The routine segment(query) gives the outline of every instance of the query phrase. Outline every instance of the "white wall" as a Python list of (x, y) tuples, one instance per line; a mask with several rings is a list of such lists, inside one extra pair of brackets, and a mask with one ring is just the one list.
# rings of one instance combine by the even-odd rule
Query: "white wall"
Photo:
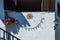
[[(41, 24), (41, 26), (38, 28), (34, 30), (30, 30), (30, 31), (28, 31), (23, 28), (20, 27), (19, 31), (18, 31), (18, 34), (15, 34), (11, 32), (12, 31), (16, 29), (12, 29), (12, 27), (11, 27), (11, 31), (10, 32), (17, 37), (20, 38), (21, 40), (55, 40), (54, 22), (53, 22), (55, 20), (55, 15), (54, 12), (39, 12), (39, 14), (42, 14), (40, 16), (42, 15), (42, 17), (44, 17), (45, 19), (43, 24)], [(3, 25), (0, 25), (0, 27), (5, 29), (5, 26), (3, 27)], [(23, 12), (22, 14), (24, 15), (25, 13)], [(36, 15), (36, 18), (38, 15)], [(38, 11), (37, 14), (38, 14)], [(0, 22), (0, 23), (2, 23)], [(10, 30), (10, 29), (8, 28)], [(34, 14), (35, 14), (35, 13)], [(21, 18), (21, 17), (20, 17)], [(29, 21), (29, 20), (28, 20)], [(38, 21), (37, 22), (38, 22)], [(34, 25), (34, 24), (33, 24)], [(2, 26), (2, 27), (1, 26)], [(15, 28), (15, 27), (14, 27)]]
[[(24, 28), (20, 28), (20, 30), (19, 31), (18, 34), (11, 33), (22, 40), (55, 40), (54, 21), (55, 20), (55, 15), (54, 12), (35, 12), (35, 13), (33, 12), (35, 14), (37, 15), (35, 17), (39, 16), (37, 14), (40, 14), (40, 18), (41, 16), (45, 18), (43, 25), (42, 23), (40, 27), (34, 30), (30, 30), (30, 31), (25, 30)], [(25, 15), (26, 13), (23, 12), (22, 14), (25, 16), (27, 16)], [(31, 25), (34, 25), (33, 22), (31, 23), (31, 20), (30, 23), (31, 23)], [(36, 21), (39, 22), (39, 21)], [(36, 14), (36, 13), (38, 13)], [(27, 19), (29, 21), (29, 20)], [(13, 28), (11, 27), (11, 28)], [(27, 14), (28, 14), (28, 13)], [(21, 18), (21, 17), (20, 18)], [(38, 19), (37, 19), (38, 20)], [(23, 21), (22, 22), (23, 22)], [(10, 30), (10, 29), (9, 30)]]
[[(41, 27), (38, 28), (39, 29), (31, 30), (31, 31), (26, 31), (26, 30), (24, 30), (24, 28), (20, 28), (18, 34), (14, 34), (11, 32), (12, 34), (21, 39), (21, 40), (55, 40), (55, 31), (54, 31), (54, 23), (53, 22), (55, 20), (55, 14), (52, 12), (51, 13), (48, 13), (48, 12), (39, 12), (43, 14), (43, 17), (45, 17), (44, 23), (41, 25)], [(0, 11), (1, 13), (0, 14), (0, 18), (3, 19), (5, 15), (4, 15), (4, 6), (3, 6), (3, 0), (0, 0)], [(5, 25), (2, 23), (2, 21), (0, 21), (0, 28), (2, 28), (6, 30)], [(0, 36), (2, 37), (2, 34), (3, 34), (1, 31), (0, 32), (1, 33)], [(11, 31), (15, 30), (15, 29), (12, 29), (12, 27), (11, 28), (12, 30)], [(13, 15), (9, 15), (14, 17)], [(13, 12), (10, 12), (10, 13), (13, 13)], [(15, 11), (14, 13), (16, 13)], [(23, 13), (23, 15), (25, 14)], [(18, 18), (17, 16), (16, 18)], [(22, 18), (22, 17), (19, 17)], [(37, 13), (38, 14), (38, 13)], [(21, 16), (21, 15), (20, 15)], [(37, 15), (36, 15), (37, 16)], [(40, 16), (41, 16), (41, 15)], [(20, 20), (20, 19), (19, 19)], [(14, 27), (15, 28), (15, 27)], [(8, 28), (9, 29), (9, 28)], [(8, 30), (7, 30), (8, 31)]]

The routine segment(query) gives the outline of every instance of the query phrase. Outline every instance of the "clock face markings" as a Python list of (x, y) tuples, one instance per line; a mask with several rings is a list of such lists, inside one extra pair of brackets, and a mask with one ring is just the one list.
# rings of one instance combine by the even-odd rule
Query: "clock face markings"
[(40, 27), (43, 22), (44, 18), (42, 17), (42, 13), (38, 12), (25, 12), (21, 13), (23, 14), (31, 26), (23, 27), (23, 29), (30, 31), (30, 30), (34, 30)]

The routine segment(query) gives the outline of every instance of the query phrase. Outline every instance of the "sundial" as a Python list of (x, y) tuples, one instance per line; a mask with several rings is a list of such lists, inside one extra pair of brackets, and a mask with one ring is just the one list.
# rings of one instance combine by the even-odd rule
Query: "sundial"
[[(42, 13), (39, 12), (22, 12), (22, 14), (23, 16), (21, 16), (21, 14), (18, 14), (19, 16), (17, 17), (18, 19), (13, 18), (15, 16), (11, 17), (11, 14), (10, 17), (8, 16), (9, 13), (7, 13), (5, 14), (8, 17), (6, 18), (3, 21), (5, 25), (8, 27), (9, 25), (12, 25), (12, 23), (14, 23), (19, 26), (19, 25), (22, 25), (22, 28), (24, 28), (25, 30), (33, 30), (38, 28), (41, 27), (42, 24), (42, 25), (45, 18), (43, 17)], [(24, 24), (25, 21), (28, 22), (27, 24), (26, 23)], [(22, 19), (19, 19), (20, 18), (22, 17)], [(17, 13), (14, 13), (14, 14), (17, 14)], [(20, 22), (18, 20), (21, 20)], [(27, 25), (29, 23), (29, 25)], [(26, 27), (24, 25), (26, 25)], [(25, 16), (23, 17), (23, 16)], [(24, 18), (26, 18), (24, 19)], [(25, 19), (27, 19), (25, 20)], [(22, 21), (22, 20), (24, 20)], [(16, 22), (18, 22), (16, 23)], [(20, 16), (21, 16), (21, 17)], [(19, 17), (19, 18), (18, 17)], [(27, 20), (27, 21), (26, 21)], [(24, 21), (24, 22), (23, 21)], [(20, 23), (20, 24), (19, 24)], [(21, 27), (21, 26), (20, 27)]]
[(25, 25), (28, 27), (24, 27), (24, 26), (22, 27), (26, 30), (33, 30), (38, 28), (42, 26), (40, 25), (43, 24), (44, 18), (42, 14), (42, 13), (37, 12), (39, 13), (35, 12), (37, 13), (33, 12), (22, 12), (25, 17), (29, 23), (31, 25), (29, 26)]
[[(22, 13), (28, 22), (29, 22), (30, 26), (26, 25), (26, 28), (23, 24), (23, 28), (20, 29), (19, 34), (21, 39), (23, 40), (52, 40), (53, 39), (54, 40), (54, 19), (55, 21), (54, 16), (54, 12), (50, 13), (52, 12), (22, 12)], [(48, 36), (45, 35), (50, 35)], [(33, 36), (32, 37), (32, 35), (33, 35)], [(41, 36), (42, 36), (42, 37), (41, 38)], [(47, 39), (47, 37), (48, 37), (48, 38)], [(45, 39), (43, 39), (43, 38), (44, 38)]]
[[(10, 15), (10, 17), (12, 17), (12, 18), (7, 18), (9, 24), (9, 23), (11, 24), (16, 22), (14, 22), (14, 19), (19, 20), (19, 22), (16, 21), (17, 23), (16, 25), (18, 25), (19, 26), (20, 25), (20, 27), (26, 30), (30, 31), (30, 30), (34, 30), (42, 27), (43, 25), (48, 26), (48, 24), (47, 23), (49, 23), (49, 25), (52, 25), (50, 24), (51, 21), (48, 20), (51, 20), (52, 19), (53, 22), (53, 18), (49, 18), (49, 17), (51, 17), (51, 16), (47, 16), (47, 15), (52, 15), (50, 13), (48, 14), (48, 12), (47, 13), (44, 13), (44, 12), (41, 13), (41, 12), (22, 12), (22, 15), (18, 13), (19, 14), (15, 13)], [(16, 17), (14, 15), (17, 15)], [(14, 18), (13, 20), (12, 18)], [(45, 28), (44, 26), (43, 28)], [(48, 22), (45, 22), (48, 21)], [(8, 14), (10, 14), (8, 13)], [(43, 15), (43, 14), (45, 14)], [(22, 15), (24, 15), (22, 16)], [(23, 16), (25, 16), (23, 17)], [(26, 21), (26, 20), (28, 20)], [(27, 22), (29, 22), (27, 23)], [(21, 23), (19, 24), (19, 23)], [(29, 23), (29, 25), (28, 24)], [(48, 18), (49, 18), (49, 19)], [(6, 23), (7, 23), (7, 22)], [(46, 25), (45, 24), (46, 24)], [(22, 26), (21, 25), (22, 25)], [(24, 26), (25, 25), (25, 26)]]
[[(54, 13), (53, 12), (52, 13), (49, 13), (49, 12), (22, 12), (22, 14), (28, 22), (30, 24), (30, 26), (27, 25), (26, 23), (26, 27), (23, 24), (21, 28), (19, 27), (20, 29), (18, 29), (18, 26), (15, 27), (15, 26), (14, 27), (9, 27), (9, 28), (7, 28), (8, 30), (12, 30), (12, 32), (10, 31), (9, 32), (11, 32), (12, 34), (21, 39), (21, 40), (40, 40), (41, 39), (41, 40), (52, 40), (53, 39), (54, 40), (54, 23), (53, 22), (54, 22)], [(23, 17), (21, 17), (21, 15), (18, 15), (16, 16), (17, 13), (11, 14), (11, 15), (9, 14), (12, 18), (15, 17), (16, 18), (17, 17), (18, 18), (19, 17), (19, 20), (21, 20), (21, 22), (20, 23), (23, 22), (24, 24), (25, 20), (23, 20), (24, 18)], [(17, 34), (15, 34), (13, 33), (14, 31), (19, 30), (19, 31), (17, 31)], [(14, 14), (16, 15), (14, 16)], [(21, 19), (21, 18), (23, 18)], [(40, 29), (42, 29), (40, 30)], [(32, 36), (32, 35), (34, 35)], [(43, 36), (41, 37), (41, 36)], [(47, 37), (49, 37), (47, 38)], [(19, 13), (18, 13), (19, 14)], [(21, 13), (20, 13), (21, 14)], [(12, 17), (13, 16), (13, 17)], [(15, 16), (16, 16), (16, 17)], [(23, 21), (22, 20), (23, 20)], [(17, 25), (17, 24), (16, 24)], [(47, 36), (46, 36), (47, 35)], [(49, 35), (49, 36), (48, 35)], [(44, 39), (43, 39), (44, 38)]]
[[(51, 12), (50, 14), (49, 12), (42, 12), (40, 13), (40, 12), (22, 12), (23, 16), (25, 17), (26, 20), (28, 21), (29, 24), (31, 25), (29, 26), (26, 24), (26, 27), (23, 25), (23, 27), (22, 27), (23, 29), (20, 28), (20, 27), (15, 27), (15, 25), (13, 25), (13, 27), (6, 28), (7, 30), (5, 30), (11, 32), (11, 34), (13, 34), (15, 36), (21, 39), (21, 40), (54, 40), (56, 38), (54, 37), (54, 24), (53, 22), (55, 17), (56, 17), (54, 16), (55, 14)], [(21, 14), (21, 12), (9, 12), (9, 16), (13, 17), (14, 19), (13, 20), (18, 18), (18, 20), (21, 20), (21, 22), (20, 23), (22, 23), (22, 22), (25, 23), (27, 21), (23, 20), (25, 18), (21, 17), (21, 15), (19, 16), (19, 13)], [(4, 16), (3, 15), (1, 15), (1, 18), (2, 18), (2, 16), (3, 16), (3, 19), (4, 19)], [(1, 25), (2, 28), (4, 28), (5, 26)], [(19, 33), (17, 34), (16, 31)], [(1, 13), (1, 14), (4, 14), (4, 13)], [(2, 7), (0, 7), (1, 9)], [(13, 19), (11, 18), (11, 20)], [(41, 28), (43, 28), (42, 30)], [(24, 31), (23, 29), (25, 29)], [(36, 30), (34, 30), (35, 28)], [(18, 29), (19, 31), (17, 31)], [(27, 32), (26, 30), (28, 30)], [(32, 31), (33, 29), (34, 31)], [(1, 0), (0, 3), (1, 3)], [(15, 15), (18, 14), (18, 15)], [(4, 12), (4, 11), (2, 10)], [(12, 23), (12, 21), (11, 22)], [(2, 23), (0, 22), (0, 23)], [(10, 20), (10, 19), (9, 19)], [(20, 29), (19, 29), (20, 28)], [(39, 28), (40, 28), (40, 29)], [(41, 29), (41, 30), (40, 29)], [(29, 31), (30, 30), (30, 31)], [(16, 34), (15, 33), (16, 33)]]

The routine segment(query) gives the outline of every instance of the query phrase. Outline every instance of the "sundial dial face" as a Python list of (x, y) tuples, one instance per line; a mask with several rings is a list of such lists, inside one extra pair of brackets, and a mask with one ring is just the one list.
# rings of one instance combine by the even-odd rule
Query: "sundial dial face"
[[(18, 36), (20, 36), (21, 40), (49, 40), (49, 39), (51, 40), (54, 39), (54, 21), (55, 19), (54, 19), (54, 12), (51, 13), (51, 12), (49, 13), (49, 12), (22, 12), (22, 13), (26, 19), (29, 22), (30, 26), (27, 25), (26, 27), (24, 25), (23, 28), (22, 28), (19, 30), (19, 35)], [(49, 37), (47, 38), (47, 37)], [(32, 35), (33, 35), (33, 36)], [(46, 36), (47, 35), (47, 36)], [(48, 35), (49, 35), (49, 36)], [(41, 37), (42, 36), (42, 37)], [(44, 39), (43, 39), (44, 38)]]
[(38, 12), (39, 13), (35, 12), (22, 12), (25, 17), (29, 23), (30, 25), (31, 26), (23, 27), (25, 30), (33, 30), (38, 28), (41, 27), (41, 23), (42, 24), (44, 19), (42, 13)]
[[(54, 13), (44, 12), (22, 12), (22, 14), (28, 22), (30, 25), (29, 27), (26, 23), (26, 28), (23, 24), (23, 27), (21, 29), (20, 26), (18, 27), (20, 28), (19, 31), (16, 32), (19, 34), (15, 34), (12, 32), (11, 33), (22, 40), (48, 40), (51, 39), (51, 40), (54, 39), (54, 29), (53, 31), (54, 27), (54, 23), (53, 23), (55, 15), (54, 17)], [(17, 29), (17, 25), (15, 29), (15, 27), (13, 24), (14, 28), (13, 30), (13, 27), (11, 27), (12, 31), (15, 30), (14, 31)], [(16, 18), (20, 17), (18, 18), (24, 18), (20, 16), (22, 15), (20, 15)], [(25, 20), (21, 21), (22, 22)], [(45, 36), (48, 35), (50, 36)], [(14, 17), (15, 17), (15, 16), (14, 15)], [(21, 20), (22, 19), (20, 19), (20, 20)], [(41, 30), (40, 31), (40, 29), (41, 29)], [(28, 30), (28, 31), (27, 32), (27, 30)], [(33, 35), (33, 36), (32, 37), (32, 35)], [(41, 38), (41, 36), (42, 36), (42, 37)], [(47, 39), (47, 37), (48, 37), (48, 38)], [(43, 39), (43, 38), (44, 38), (45, 39)]]

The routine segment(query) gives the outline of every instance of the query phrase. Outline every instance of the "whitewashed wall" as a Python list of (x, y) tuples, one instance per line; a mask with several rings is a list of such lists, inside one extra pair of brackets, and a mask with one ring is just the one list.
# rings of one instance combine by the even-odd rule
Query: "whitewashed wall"
[[(15, 34), (11, 32), (11, 33), (22, 40), (55, 40), (55, 35), (54, 26), (55, 14), (54, 12), (37, 12), (37, 14), (40, 13), (41, 15), (39, 16), (43, 15), (41, 16), (45, 18), (43, 25), (42, 23), (41, 26), (38, 28), (37, 29), (28, 31), (23, 28), (20, 28), (18, 34)], [(25, 15), (24, 11), (22, 14), (25, 16)], [(30, 24), (35, 25), (33, 23)], [(12, 32), (14, 30), (13, 28)], [(37, 18), (37, 15), (36, 16)], [(29, 21), (29, 20), (28, 19), (28, 21)], [(38, 22), (38, 21), (37, 20), (37, 22)], [(3, 28), (4, 28), (4, 27), (3, 26)], [(11, 26), (11, 28), (12, 28), (12, 27)]]
[[(43, 17), (47, 18), (45, 19), (43, 25), (39, 28), (35, 30), (27, 31), (23, 29), (25, 28), (22, 29), (21, 27), (20, 29), (18, 33), (19, 34), (15, 34), (11, 33), (22, 40), (55, 40), (55, 35), (54, 26), (54, 22), (53, 22), (55, 19), (55, 13), (53, 12), (39, 12), (43, 14)], [(0, 18), (3, 19), (4, 19), (4, 11), (3, 0), (0, 0), (0, 10), (1, 14), (0, 12)], [(6, 30), (5, 26), (0, 19), (0, 28), (4, 28), (2, 29)], [(2, 38), (2, 34), (3, 34), (0, 30), (0, 35)], [(23, 15), (25, 14), (23, 13), (22, 13)], [(14, 30), (13, 28), (12, 32)], [(13, 12), (9, 12), (12, 13), (13, 13)], [(15, 13), (16, 12), (14, 12), (14, 13)], [(38, 13), (37, 12), (37, 14), (38, 14)]]
[[(42, 16), (45, 17), (44, 24), (43, 22), (42, 26), (37, 29), (28, 31), (23, 28), (20, 28), (19, 32), (17, 33), (19, 34), (15, 34), (11, 33), (22, 40), (55, 40), (55, 35), (54, 26), (54, 22), (53, 22), (55, 19), (54, 12), (39, 12), (43, 14)], [(5, 27), (2, 23), (1, 21), (0, 23), (1, 23), (0, 27), (4, 29), (5, 29)], [(24, 13), (23, 14), (24, 16)], [(38, 13), (37, 12), (37, 14), (38, 14)], [(36, 16), (37, 16), (37, 15), (36, 14)], [(1, 34), (1, 36), (2, 36), (2, 35)]]
[[(34, 30), (28, 31), (25, 30), (21, 28), (19, 32), (17, 33), (19, 34), (13, 34), (22, 40), (55, 40), (55, 35), (54, 26), (54, 22), (52, 22), (56, 19), (55, 18), (54, 14), (55, 16), (54, 12), (49, 12), (51, 13), (47, 12), (39, 12), (43, 14), (43, 18), (44, 16), (45, 18), (44, 22), (40, 28)], [(32, 24), (34, 25), (33, 22)], [(24, 16), (24, 13), (23, 14)], [(37, 12), (37, 14), (38, 14), (38, 13)], [(36, 16), (37, 18), (37, 15)]]

